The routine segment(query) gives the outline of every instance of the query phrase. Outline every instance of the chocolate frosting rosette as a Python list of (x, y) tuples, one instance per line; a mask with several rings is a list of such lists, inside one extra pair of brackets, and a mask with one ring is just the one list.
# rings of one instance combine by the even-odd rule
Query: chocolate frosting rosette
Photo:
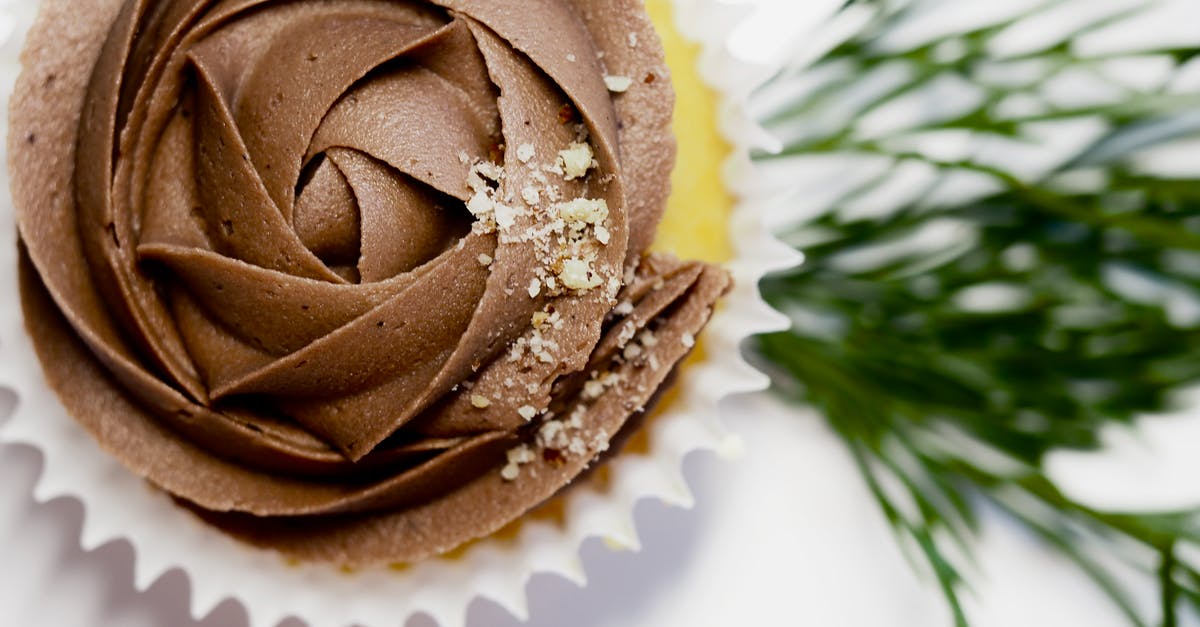
[(598, 459), (621, 430), (650, 406), (731, 284), (718, 268), (647, 253), (666, 200), (675, 147), (669, 131), (672, 93), (660, 46), (638, 0), (84, 0), (47, 3), (47, 29), (30, 39), (11, 111), (10, 156), (22, 249), (22, 305), (48, 379), (72, 414), (110, 454), (219, 528), (302, 559), (354, 564), (419, 560), (494, 531), (558, 492)]

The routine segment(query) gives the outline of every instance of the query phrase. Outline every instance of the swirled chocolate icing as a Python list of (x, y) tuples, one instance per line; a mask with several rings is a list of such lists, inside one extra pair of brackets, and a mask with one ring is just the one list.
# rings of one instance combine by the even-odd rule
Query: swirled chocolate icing
[(301, 558), (353, 564), (421, 559), (493, 531), (560, 490), (595, 460), (621, 428), (644, 409), (688, 350), (730, 282), (720, 269), (646, 253), (664, 206), (675, 147), (669, 131), (672, 93), (658, 40), (636, 0), (47, 0), (28, 44), (11, 112), (10, 162), (23, 251), (22, 296), (28, 324), (49, 379), (77, 420), (126, 466), (232, 533)]

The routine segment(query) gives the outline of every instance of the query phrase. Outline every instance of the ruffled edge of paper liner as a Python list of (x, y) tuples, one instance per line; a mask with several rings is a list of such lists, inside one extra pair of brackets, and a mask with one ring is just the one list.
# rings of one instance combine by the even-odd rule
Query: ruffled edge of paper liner
[[(740, 346), (750, 335), (786, 328), (786, 320), (762, 301), (757, 284), (766, 273), (798, 264), (797, 254), (770, 236), (763, 226), (761, 206), (745, 183), (751, 176), (750, 149), (770, 148), (767, 136), (744, 115), (746, 98), (765, 74), (734, 59), (725, 43), (746, 10), (712, 0), (674, 0), (677, 27), (685, 37), (702, 45), (699, 73), (720, 95), (720, 130), (734, 150), (725, 167), (725, 183), (740, 198), (729, 227), (734, 256), (727, 265), (738, 285), (713, 318), (703, 337), (703, 356), (683, 368), (669, 400), (644, 427), (645, 451), (628, 451), (609, 460), (597, 480), (584, 481), (554, 501), (551, 515), (536, 515), (491, 538), (473, 543), (449, 556), (401, 568), (382, 568), (345, 572), (320, 564), (290, 564), (274, 552), (250, 548), (206, 525), (105, 454), (70, 417), (43, 378), (15, 296), (0, 303), (0, 386), (17, 394), (14, 414), (0, 425), (0, 444), (26, 445), (41, 452), (42, 470), (32, 495), (39, 504), (66, 497), (81, 502), (84, 512), (80, 543), (85, 552), (122, 540), (134, 548), (134, 587), (143, 592), (171, 570), (182, 570), (189, 582), (191, 615), (200, 619), (230, 598), (243, 605), (252, 627), (271, 626), (293, 616), (318, 627), (357, 624), (371, 627), (400, 624), (422, 612), (446, 627), (464, 625), (470, 603), (479, 597), (490, 599), (524, 621), (528, 616), (527, 584), (534, 574), (557, 574), (582, 586), (587, 582), (579, 551), (585, 540), (599, 537), (614, 546), (637, 551), (641, 541), (632, 515), (639, 500), (654, 499), (682, 508), (692, 508), (693, 498), (683, 473), (684, 458), (694, 451), (713, 451), (726, 458), (740, 455), (741, 441), (720, 421), (719, 404), (729, 396), (763, 390), (769, 381), (741, 357)], [(5, 105), (20, 68), (18, 60), (24, 37), (36, 14), (38, 2), (0, 4), (0, 17), (14, 26), (0, 48), (0, 97)], [(0, 206), (0, 294), (17, 295), (17, 247), (10, 195), (4, 192)], [(0, 184), (8, 190), (8, 172), (0, 172)]]

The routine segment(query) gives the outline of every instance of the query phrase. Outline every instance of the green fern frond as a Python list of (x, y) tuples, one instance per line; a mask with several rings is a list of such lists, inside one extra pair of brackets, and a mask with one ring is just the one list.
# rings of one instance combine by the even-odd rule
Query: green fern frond
[[(780, 154), (756, 156), (772, 169), (795, 175), (826, 171), (822, 185), (796, 185), (792, 204), (808, 214), (780, 234), (808, 256), (803, 267), (763, 283), (771, 303), (794, 318), (794, 330), (760, 338), (759, 351), (775, 367), (779, 390), (819, 408), (849, 447), (884, 514), (901, 535), (913, 541), (941, 587), (959, 625), (968, 624), (962, 608), (963, 568), (951, 557), (972, 543), (975, 498), (990, 501), (1063, 553), (1108, 594), (1133, 625), (1175, 624), (1181, 604), (1200, 610), (1200, 575), (1176, 558), (1178, 546), (1199, 543), (1197, 515), (1119, 516), (1091, 509), (1064, 496), (1045, 476), (1041, 462), (1053, 449), (1093, 449), (1102, 426), (1171, 406), (1174, 390), (1200, 379), (1200, 161), (1176, 156), (1200, 145), (1200, 30), (1194, 46), (1149, 43), (1134, 50), (1088, 50), (1089, 39), (1160, 8), (1163, 3), (1143, 3), (1103, 10), (1085, 2), (1047, 1), (1000, 20), (904, 45), (894, 35), (931, 15), (938, 2), (848, 1), (842, 11), (869, 11), (861, 29), (813, 64), (785, 69), (758, 97), (759, 117), (786, 147)], [(1129, 543), (1157, 557), (1150, 566), (1128, 559), (1162, 586), (1162, 617), (1143, 617), (1097, 551), (1113, 556)], [(1077, 26), (1059, 38), (1006, 51), (1004, 44), (1034, 20), (1071, 8)]]

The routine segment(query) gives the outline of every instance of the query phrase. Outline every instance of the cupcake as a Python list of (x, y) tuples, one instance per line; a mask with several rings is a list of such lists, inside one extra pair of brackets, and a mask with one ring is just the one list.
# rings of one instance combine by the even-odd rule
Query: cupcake
[(351, 566), (421, 561), (493, 533), (558, 493), (604, 456), (661, 394), (732, 282), (721, 268), (649, 251), (667, 199), (675, 149), (670, 126), (673, 95), (659, 40), (638, 0), (240, 1), (46, 0), (28, 42), (10, 112), (9, 159), (20, 240), (20, 296), (27, 327), (48, 382), (77, 423), (129, 470), (227, 534), (300, 560)]

